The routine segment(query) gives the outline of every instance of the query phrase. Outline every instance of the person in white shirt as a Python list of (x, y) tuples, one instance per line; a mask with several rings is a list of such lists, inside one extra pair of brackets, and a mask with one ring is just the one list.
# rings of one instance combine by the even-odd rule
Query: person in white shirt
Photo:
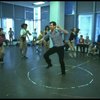
[(30, 36), (31, 34), (27, 29), (27, 24), (23, 23), (21, 26), (20, 35), (20, 47), (21, 55), (23, 58), (27, 58), (26, 55), (27, 50), (27, 46), (26, 37), (28, 37), (28, 33)]
[(89, 38), (89, 36), (86, 36), (86, 38), (84, 42), (84, 45), (87, 50), (87, 54), (88, 52), (88, 50), (92, 42), (91, 41)]

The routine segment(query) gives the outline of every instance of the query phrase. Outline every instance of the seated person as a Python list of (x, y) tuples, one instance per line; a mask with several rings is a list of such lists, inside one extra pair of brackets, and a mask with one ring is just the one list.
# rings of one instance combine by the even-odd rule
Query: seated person
[(100, 56), (100, 33), (98, 36), (97, 43), (97, 47), (99, 51), (99, 58)]
[(90, 38), (89, 40), (89, 36), (86, 36), (86, 38), (84, 42), (85, 44), (90, 45), (91, 43)]
[(89, 45), (89, 50), (87, 54), (87, 57), (90, 53), (94, 55), (97, 54), (97, 43), (95, 42)]
[(87, 53), (88, 51), (89, 46), (91, 43), (91, 39), (90, 41), (89, 36), (86, 36), (86, 38), (84, 42), (85, 49), (86, 47), (87, 49)]
[(79, 42), (79, 44), (77, 44), (77, 52), (78, 50), (78, 45), (80, 48), (80, 52), (85, 52), (84, 41), (83, 35), (80, 35)]

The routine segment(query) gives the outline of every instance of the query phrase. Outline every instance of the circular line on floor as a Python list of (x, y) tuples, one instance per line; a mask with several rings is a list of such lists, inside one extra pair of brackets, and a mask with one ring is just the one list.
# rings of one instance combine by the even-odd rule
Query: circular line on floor
[[(85, 84), (81, 84), (76, 86), (71, 86), (71, 87), (64, 87), (64, 88), (60, 88), (60, 87), (52, 87), (52, 86), (48, 86), (49, 85), (39, 84), (35, 81), (30, 78), (30, 73), (35, 70), (37, 70), (37, 67), (32, 68), (30, 71), (27, 73), (27, 76), (28, 78), (34, 84), (38, 86), (42, 86), (42, 87), (49, 88), (49, 89), (58, 89), (58, 90), (65, 90), (65, 89), (75, 89), (75, 88), (81, 88), (90, 85), (93, 82), (93, 74), (88, 70), (81, 67), (79, 67), (80, 66), (86, 63), (88, 63), (88, 61), (84, 63), (80, 64), (76, 66), (72, 66), (72, 68), (68, 70), (66, 70), (66, 72), (72, 70), (72, 69), (77, 68), (88, 73), (90, 76), (92, 76), (91, 80), (89, 82)], [(46, 66), (46, 65), (43, 65), (43, 66)], [(57, 66), (57, 65), (56, 65)], [(78, 67), (77, 66), (78, 66)], [(58, 75), (59, 75), (59, 74)], [(65, 77), (65, 76), (64, 76)]]

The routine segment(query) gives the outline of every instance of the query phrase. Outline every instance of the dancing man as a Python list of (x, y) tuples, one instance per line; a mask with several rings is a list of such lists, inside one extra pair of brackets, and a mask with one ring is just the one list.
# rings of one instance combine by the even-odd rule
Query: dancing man
[(51, 58), (50, 60), (49, 56), (55, 53), (57, 53), (59, 57), (59, 61), (61, 66), (61, 72), (63, 76), (65, 74), (65, 70), (64, 55), (64, 45), (62, 35), (64, 34), (68, 34), (68, 31), (65, 30), (58, 26), (56, 26), (56, 22), (54, 21), (52, 21), (49, 23), (50, 27), (49, 25), (50, 29), (46, 35), (42, 38), (42, 41), (47, 39), (49, 36), (50, 42), (50, 46), (49, 44), (50, 47), (49, 48), (44, 55), (45, 61), (47, 62), (48, 66), (45, 68), (49, 68), (52, 67)]

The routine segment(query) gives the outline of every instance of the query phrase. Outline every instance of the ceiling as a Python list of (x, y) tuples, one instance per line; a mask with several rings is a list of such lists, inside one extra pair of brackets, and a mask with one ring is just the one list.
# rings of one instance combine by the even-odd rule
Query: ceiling
[[(1, 1), (5, 3), (15, 4), (14, 5), (26, 6), (25, 7), (34, 8), (34, 7), (41, 7), (41, 6), (46, 6), (49, 5), (49, 2), (48, 1), (45, 1), (45, 4), (37, 6), (33, 5), (33, 3), (38, 1)], [(39, 2), (39, 1), (38, 2)]]

